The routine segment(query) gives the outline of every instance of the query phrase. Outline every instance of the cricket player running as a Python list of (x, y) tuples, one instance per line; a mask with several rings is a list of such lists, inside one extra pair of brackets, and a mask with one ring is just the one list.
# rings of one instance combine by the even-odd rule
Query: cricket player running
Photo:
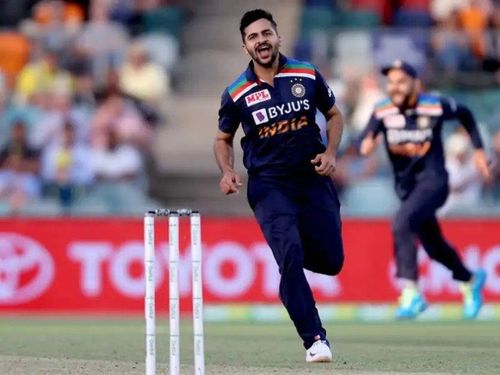
[(475, 150), (474, 157), (477, 167), (486, 181), (490, 180), (490, 172), (480, 135), (473, 116), (468, 108), (455, 102), (452, 98), (446, 98), (421, 92), (416, 70), (409, 64), (397, 59), (392, 65), (384, 67), (381, 71), (387, 78), (387, 92), (389, 97), (377, 103), (370, 120), (360, 139), (360, 153), (367, 156), (377, 148), (377, 136), (382, 133), (395, 176), (395, 184), (396, 192), (401, 201), (401, 206), (395, 215), (392, 227), (394, 240), (397, 276), (403, 280), (403, 287), (396, 313), (397, 318), (413, 318), (426, 309), (427, 303), (417, 287), (418, 274), (416, 238), (431, 258), (441, 263), (451, 271), (454, 279), (459, 282), (459, 288), (463, 296), (464, 316), (468, 320), (476, 317), (482, 304), (482, 290), (487, 276), (482, 269), (473, 273), (465, 267), (456, 251), (443, 237), (435, 213), (438, 208), (445, 203), (449, 191), (447, 170), (446, 172), (441, 131), (444, 120), (458, 119), (470, 135)]
[[(247, 198), (278, 265), (280, 274), (279, 295), (304, 344), (307, 362), (331, 362), (332, 356), (325, 330), (320, 319), (312, 292), (304, 273), (304, 268), (321, 274), (338, 275), (343, 265), (343, 250), (338, 196), (330, 178), (335, 169), (335, 158), (343, 127), (342, 116), (335, 104), (335, 97), (318, 71), (310, 64), (292, 59), (280, 54), (280, 36), (271, 13), (258, 9), (246, 12), (241, 19), (240, 30), (244, 50), (251, 58), (248, 68), (223, 92), (219, 114), (219, 128), (214, 145), (215, 157), (222, 173), (220, 188), (224, 194), (237, 193), (242, 185), (241, 179), (233, 167), (233, 139), (240, 122), (245, 135), (241, 142), (244, 153), (244, 164), (248, 172)], [(320, 130), (314, 120), (317, 107), (328, 119), (328, 142), (326, 148), (321, 141)]]

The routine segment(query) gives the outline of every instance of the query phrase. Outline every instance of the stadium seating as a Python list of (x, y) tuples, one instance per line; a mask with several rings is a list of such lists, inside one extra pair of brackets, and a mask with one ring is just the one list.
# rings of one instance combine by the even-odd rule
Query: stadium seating
[(422, 10), (417, 10), (401, 9), (396, 12), (394, 20), (394, 24), (395, 26), (412, 28), (410, 27), (423, 27), (427, 28), (433, 25), (433, 20), (431, 16), (428, 11)]
[(20, 214), (24, 216), (37, 217), (55, 216), (59, 216), (63, 214), (63, 210), (57, 199), (51, 198), (43, 198), (34, 201), (29, 204), (24, 206), (21, 210)]
[(369, 10), (356, 10), (352, 11), (344, 11), (339, 14), (337, 18), (337, 22), (335, 26), (340, 27), (361, 29), (372, 28), (380, 25), (381, 21), (380, 17), (375, 11)]
[(488, 124), (489, 132), (492, 133), (496, 130), (500, 129), (500, 124), (497, 119), (500, 117), (500, 109), (498, 104), (500, 103), (500, 90), (496, 89), (490, 89), (488, 90), (475, 91), (453, 90), (446, 91), (445, 94), (454, 97), (459, 102), (465, 104), (471, 108), (479, 121), (484, 122)]
[(184, 19), (184, 11), (180, 8), (169, 6), (164, 7), (148, 11), (143, 16), (143, 27), (146, 32), (165, 32), (177, 38), (180, 36), (182, 26)]
[(178, 61), (180, 53), (179, 43), (178, 39), (167, 33), (154, 32), (150, 33), (144, 34), (137, 38), (137, 41), (143, 45), (147, 51), (149, 57), (156, 63), (160, 65), (168, 71), (171, 71), (174, 67), (175, 63)]
[(380, 17), (385, 19), (391, 6), (390, 5), (390, 0), (381, 0), (377, 1), (369, 0), (350, 0), (350, 4), (354, 10), (368, 10), (376, 12)]
[(398, 205), (398, 200), (394, 192), (393, 182), (391, 178), (376, 177), (368, 180), (357, 182), (348, 188), (343, 195), (343, 214), (350, 216), (379, 217), (387, 216), (394, 212)]
[(313, 6), (326, 7), (334, 7), (335, 5), (335, 0), (306, 0), (305, 3), (306, 6), (310, 6), (315, 7)]
[(429, 9), (430, 5), (430, 0), (400, 0), (399, 3), (400, 7), (405, 9), (418, 10), (425, 10)]
[(350, 71), (354, 65), (361, 72), (368, 72), (373, 68), (372, 47), (372, 40), (369, 32), (365, 30), (358, 30), (353, 29), (349, 30), (342, 30), (332, 39), (333, 49), (337, 60), (336, 67), (336, 71), (341, 72)]
[(331, 8), (323, 7), (305, 7), (302, 12), (301, 19), (301, 32), (303, 36), (309, 35), (315, 30), (328, 30), (333, 27), (336, 23), (336, 17), (338, 17), (338, 14), (334, 13)]

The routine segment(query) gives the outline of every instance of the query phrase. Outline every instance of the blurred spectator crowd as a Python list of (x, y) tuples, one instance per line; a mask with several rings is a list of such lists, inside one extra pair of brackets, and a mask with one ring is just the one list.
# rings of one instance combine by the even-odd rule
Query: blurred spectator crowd
[(458, 122), (446, 123), (444, 130), (447, 166), (450, 176), (450, 197), (440, 213), (444, 215), (463, 215), (498, 216), (500, 212), (500, 135), (500, 8), (500, 2), (489, 0), (384, 0), (379, 1), (355, 0), (303, 0), (299, 34), (295, 46), (295, 56), (313, 62), (324, 73), (333, 88), (346, 120), (346, 135), (343, 139), (335, 181), (340, 191), (345, 215), (386, 216), (399, 204), (393, 192), (393, 179), (384, 148), (380, 146), (377, 154), (367, 159), (360, 158), (356, 153), (354, 143), (368, 121), (376, 101), (384, 97), (384, 80), (378, 72), (379, 67), (398, 58), (406, 59), (417, 68), (426, 90), (452, 96), (458, 101), (469, 106), (478, 120), (492, 165), (494, 180), (490, 185), (484, 185), (472, 161), (472, 147), (467, 135)]
[(148, 173), (152, 161), (151, 148), (156, 128), (166, 121), (161, 105), (168, 99), (170, 88), (170, 73), (178, 57), (178, 35), (182, 20), (182, 10), (160, 0), (99, 0), (83, 1), (41, 0), (26, 7), (24, 0), (18, 3), (28, 13), (20, 16), (18, 22), (0, 33), (0, 214), (121, 214), (134, 213), (134, 207), (142, 209), (147, 201)]
[[(169, 116), (164, 109), (172, 87), (172, 73), (179, 56), (179, 38), (186, 10), (181, 0), (13, 0), (5, 2), (0, 18), (0, 215), (106, 215), (142, 213), (145, 205), (154, 204), (148, 196), (148, 176), (153, 166), (152, 143), (159, 128)], [(368, 159), (358, 158), (353, 143), (369, 118), (375, 102), (384, 96), (384, 82), (378, 73), (378, 67), (401, 57), (417, 68), (427, 90), (452, 96), (472, 109), (478, 120), (492, 161), (494, 182), (487, 186), (482, 184), (472, 163), (470, 142), (458, 122), (445, 126), (447, 160), (452, 194), (442, 211), (442, 215), (499, 215), (500, 188), (500, 102), (500, 7), (498, 0), (303, 0), (293, 56), (313, 62), (330, 82), (346, 120), (346, 135), (343, 140), (336, 179), (346, 215), (387, 216), (398, 204), (393, 192), (391, 170), (383, 149)]]
[[(335, 74), (345, 74), (348, 68), (366, 72), (376, 66), (392, 61), (401, 54), (419, 69), (426, 81), (436, 86), (457, 86), (475, 88), (498, 86), (500, 82), (500, 6), (498, 0), (383, 0), (379, 1), (355, 0), (304, 0), (300, 23), (300, 34), (296, 44), (295, 55), (307, 60), (311, 60), (320, 66), (331, 65), (331, 59), (335, 57), (335, 66), (329, 68)], [(364, 56), (365, 60), (357, 59)]]

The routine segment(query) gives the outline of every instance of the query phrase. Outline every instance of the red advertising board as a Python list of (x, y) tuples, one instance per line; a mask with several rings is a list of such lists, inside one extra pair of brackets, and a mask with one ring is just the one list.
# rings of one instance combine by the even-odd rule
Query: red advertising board
[[(41, 311), (102, 312), (116, 311), (137, 313), (143, 311), (143, 224), (141, 219), (5, 219), (0, 221), (0, 311)], [(202, 218), (204, 297), (206, 303), (277, 303), (279, 276), (273, 257), (255, 221), (250, 218)], [(389, 222), (384, 220), (345, 220), (343, 230), (346, 259), (344, 269), (338, 277), (307, 274), (318, 302), (394, 302), (399, 290), (393, 277), (392, 242)], [(450, 241), (456, 245), (465, 261), (471, 268), (482, 267), (487, 270), (486, 301), (500, 303), (500, 220), (456, 220), (444, 222), (443, 229)], [(458, 291), (448, 271), (438, 264), (430, 261), (421, 250), (421, 285), (430, 301), (459, 301)], [(167, 282), (167, 221), (156, 219), (157, 287), (158, 308), (166, 310), (168, 293)], [(189, 308), (191, 299), (189, 241), (189, 226), (186, 220), (181, 220), (180, 294), (184, 308)]]

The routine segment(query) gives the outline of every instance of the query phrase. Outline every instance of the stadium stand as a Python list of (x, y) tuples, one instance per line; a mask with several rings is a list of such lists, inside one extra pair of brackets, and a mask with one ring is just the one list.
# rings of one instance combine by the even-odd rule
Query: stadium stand
[(29, 40), (26, 37), (19, 33), (14, 31), (0, 32), (0, 67), (2, 68), (2, 72), (6, 77), (7, 85), (11, 88), (13, 87), (17, 75), (27, 62), (29, 58), (31, 47)]
[[(92, 159), (104, 151), (111, 131), (118, 132), (118, 144), (109, 148), (106, 158), (116, 158), (116, 176), (105, 179), (94, 169), (89, 184), (56, 190), (41, 169), (37, 172), (42, 195), (15, 209), (0, 196), (0, 215), (135, 215), (151, 205), (195, 206), (210, 214), (250, 215), (244, 194), (227, 199), (218, 192), (219, 173), (212, 156), (212, 141), (216, 126), (220, 92), (247, 64), (237, 29), (240, 16), (249, 6), (244, 0), (110, 1), (104, 0), (80, 1), (42, 0), (29, 5), (22, 1), (4, 10), (13, 16), (0, 18), (4, 30), (0, 35), (0, 131), (2, 148), (8, 147), (11, 126), (21, 119), (25, 123), (29, 140), (39, 153), (41, 166), (49, 151), (57, 149), (58, 181), (67, 181), (70, 148), (65, 149), (62, 134), (68, 120), (75, 126), (78, 145), (88, 147)], [(416, 65), (428, 89), (452, 95), (473, 109), (494, 152), (499, 129), (500, 37), (500, 10), (492, 1), (477, 1), (454, 12), (443, 4), (425, 0), (384, 1), (286, 0), (257, 0), (251, 6), (266, 8), (275, 14), (284, 43), (283, 52), (314, 63), (331, 84), (346, 118), (346, 137), (342, 151), (352, 174), (365, 167), (361, 161), (348, 158), (346, 149), (359, 131), (374, 99), (382, 95), (376, 67), (396, 57), (403, 57)], [(344, 214), (359, 216), (387, 216), (393, 207), (393, 197), (368, 203), (368, 197), (392, 190), (386, 161), (380, 156), (374, 173), (343, 180), (342, 195)], [(488, 215), (497, 212), (499, 180), (493, 186), (483, 187), (482, 202), (466, 213)], [(140, 173), (118, 170), (120, 158), (133, 158), (132, 153), (140, 155)], [(155, 82), (155, 76), (165, 84), (154, 88), (155, 95), (149, 95), (146, 81)], [(141, 86), (133, 87), (133, 74), (144, 76)], [(34, 81), (34, 71), (44, 72), (44, 80)], [(241, 151), (236, 146), (237, 160), (241, 161)], [(450, 134), (458, 124), (446, 128)], [(30, 85), (19, 86), (22, 79)]]

